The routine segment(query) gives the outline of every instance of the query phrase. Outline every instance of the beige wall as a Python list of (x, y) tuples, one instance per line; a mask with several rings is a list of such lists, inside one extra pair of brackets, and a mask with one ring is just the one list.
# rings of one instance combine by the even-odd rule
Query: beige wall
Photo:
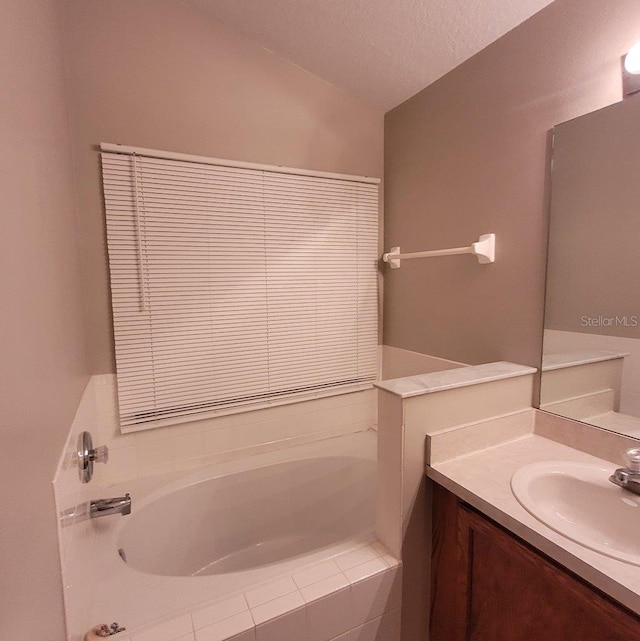
[(181, 3), (162, 0), (64, 0), (66, 55), (82, 244), (83, 274), (87, 298), (87, 323), (90, 354), (94, 374), (114, 371), (110, 307), (99, 162), (94, 146), (105, 141), (187, 153), (356, 174), (382, 176), (383, 113), (370, 109), (336, 88), (257, 45), (226, 30), (213, 20)]
[(8, 640), (27, 639), (60, 640), (64, 635), (55, 517), (51, 482), (57, 461), (85, 383), (88, 371), (84, 346), (69, 131), (63, 93), (62, 62), (53, 2), (42, 0), (3, 0), (0, 7), (0, 84), (3, 94), (0, 103), (0, 192), (2, 196), (2, 233), (0, 237), (1, 346), (0, 367), (0, 504), (2, 508), (0, 594), (0, 638)]
[(470, 256), (412, 260), (385, 277), (384, 343), (466, 363), (506, 360), (536, 366), (541, 352), (548, 190), (546, 155), (550, 130), (554, 125), (621, 99), (620, 57), (640, 36), (640, 4), (635, 0), (558, 0), (441, 79), (386, 115), (385, 124), (385, 247), (400, 246), (405, 251), (457, 246), (475, 241), (480, 233), (497, 233), (497, 259), (494, 265), (481, 266)]
[(614, 105), (563, 124), (555, 129), (553, 177), (546, 298), (545, 328), (551, 329), (640, 339), (640, 294), (637, 283), (640, 272), (640, 220), (638, 214), (640, 199), (640, 181), (637, 176), (640, 165), (640, 94)]

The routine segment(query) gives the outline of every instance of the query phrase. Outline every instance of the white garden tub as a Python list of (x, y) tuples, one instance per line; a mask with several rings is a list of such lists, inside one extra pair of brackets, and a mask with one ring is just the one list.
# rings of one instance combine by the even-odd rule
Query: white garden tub
[(363, 432), (263, 454), (186, 473), (161, 477), (162, 487), (149, 478), (109, 487), (109, 497), (130, 492), (132, 499), (132, 515), (107, 517), (93, 521), (93, 539), (81, 553), (88, 568), (87, 602), (75, 604), (81, 610), (72, 617), (85, 632), (94, 623), (115, 621), (135, 630), (176, 614), (193, 611), (202, 605), (241, 592), (270, 579), (295, 573), (301, 568), (352, 550), (374, 539), (376, 436), (374, 432)]
[(373, 496), (375, 461), (357, 456), (320, 456), (270, 464), (265, 466), (172, 486), (135, 505), (130, 517), (124, 520), (117, 542), (120, 554), (132, 568), (151, 574), (170, 576), (211, 576), (246, 571), (300, 557), (351, 539), (371, 534), (374, 517)]

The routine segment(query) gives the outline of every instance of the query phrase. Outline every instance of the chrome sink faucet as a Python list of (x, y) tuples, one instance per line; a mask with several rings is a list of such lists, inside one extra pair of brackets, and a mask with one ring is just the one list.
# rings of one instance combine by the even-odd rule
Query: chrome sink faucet
[(128, 493), (123, 497), (118, 497), (112, 498), (91, 500), (89, 514), (91, 519), (114, 514), (127, 515), (131, 513), (131, 499)]
[(623, 488), (636, 494), (640, 494), (640, 448), (635, 448), (627, 451), (625, 455), (627, 467), (620, 468), (616, 469), (614, 473), (608, 478), (611, 482)]

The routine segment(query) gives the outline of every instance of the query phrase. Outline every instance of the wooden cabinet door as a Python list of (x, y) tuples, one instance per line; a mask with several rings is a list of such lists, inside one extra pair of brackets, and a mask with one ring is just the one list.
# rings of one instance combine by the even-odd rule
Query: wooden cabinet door
[(640, 618), (610, 600), (588, 584), (487, 519), (467, 507), (445, 490), (438, 488), (434, 497), (434, 550), (433, 556), (431, 641), (621, 641), (640, 640)]

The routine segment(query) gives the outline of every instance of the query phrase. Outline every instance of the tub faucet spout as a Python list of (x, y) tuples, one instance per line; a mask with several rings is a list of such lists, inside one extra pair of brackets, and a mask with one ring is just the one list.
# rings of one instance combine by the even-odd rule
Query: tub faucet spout
[(127, 515), (131, 513), (131, 499), (128, 492), (124, 497), (120, 497), (92, 500), (90, 503), (90, 517), (93, 518), (115, 514)]

